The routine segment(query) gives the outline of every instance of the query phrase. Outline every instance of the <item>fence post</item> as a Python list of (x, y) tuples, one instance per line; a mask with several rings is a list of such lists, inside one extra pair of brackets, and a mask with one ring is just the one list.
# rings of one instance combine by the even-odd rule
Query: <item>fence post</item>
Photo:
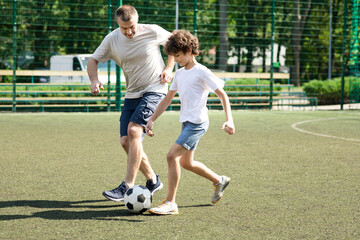
[[(121, 89), (121, 69), (116, 63), (116, 88), (115, 86), (116, 94), (116, 111), (121, 111), (121, 100), (122, 96)], [(122, 6), (122, 0), (118, 0), (118, 7)]]
[(194, 0), (194, 11), (193, 18), (193, 22), (194, 36), (197, 37), (197, 15), (198, 9), (197, 4), (197, 0)]
[(271, 111), (272, 108), (273, 102), (273, 59), (274, 43), (275, 33), (274, 35), (275, 23), (275, 0), (272, 0), (272, 9), (271, 26), (271, 53), (270, 70), (270, 103), (269, 107)]
[(329, 13), (329, 51), (328, 68), (328, 79), (331, 79), (332, 77), (332, 24), (333, 20), (332, 15), (332, 0), (330, 0)]
[[(107, 98), (107, 112), (110, 112), (111, 106), (111, 98), (110, 100), (111, 94), (110, 96), (111, 86), (110, 76), (111, 70), (111, 64), (110, 59), (107, 64), (108, 77), (108, 81)], [(110, 33), (112, 29), (111, 23), (112, 15), (112, 5), (111, 0), (108, 0), (108, 33)]]
[(17, 0), (13, 0), (13, 95), (12, 108), (13, 112), (16, 112), (16, 78), (17, 60)]
[[(175, 15), (175, 29), (178, 30), (179, 26), (179, 2), (180, 1), (176, 0), (176, 4)], [(178, 63), (175, 63), (175, 73), (178, 69)]]
[(180, 1), (176, 0), (175, 16), (175, 29), (178, 30), (179, 24), (179, 2)]
[(344, 78), (345, 72), (345, 57), (346, 39), (347, 21), (347, 8), (348, 0), (345, 0), (344, 5), (344, 16), (343, 33), (342, 52), (342, 68), (341, 87), (341, 105), (340, 103), (341, 110), (343, 110), (344, 100), (344, 88), (345, 82)]
[(121, 69), (117, 64), (116, 67), (116, 84), (115, 88), (116, 94), (116, 111), (121, 111), (121, 100), (122, 96), (121, 89)]

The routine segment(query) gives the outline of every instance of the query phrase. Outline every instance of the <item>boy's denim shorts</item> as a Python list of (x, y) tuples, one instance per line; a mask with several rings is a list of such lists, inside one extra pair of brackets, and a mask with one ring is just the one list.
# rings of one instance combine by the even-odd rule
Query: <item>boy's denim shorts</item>
[(165, 96), (165, 94), (152, 92), (145, 93), (142, 98), (129, 99), (125, 99), (123, 108), (121, 113), (120, 120), (120, 136), (127, 136), (128, 126), (130, 121), (138, 124), (145, 127), (148, 121), (153, 114), (156, 109), (158, 105)]
[(205, 133), (207, 130), (209, 126), (209, 121), (205, 121), (205, 122), (199, 124), (195, 124), (187, 121), (182, 123), (182, 130), (180, 134), (180, 135), (176, 141), (176, 143), (184, 147), (189, 150), (194, 151), (196, 148), (200, 139)]

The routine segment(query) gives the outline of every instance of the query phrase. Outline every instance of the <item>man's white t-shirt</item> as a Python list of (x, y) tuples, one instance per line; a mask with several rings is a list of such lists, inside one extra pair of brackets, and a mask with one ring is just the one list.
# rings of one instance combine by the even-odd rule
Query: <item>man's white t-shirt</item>
[(170, 87), (170, 90), (177, 90), (181, 103), (180, 118), (180, 122), (184, 122), (188, 121), (197, 124), (201, 123), (208, 120), (208, 110), (206, 105), (208, 96), (210, 91), (213, 92), (219, 88), (223, 88), (224, 84), (224, 81), (217, 77), (206, 67), (198, 63), (193, 67), (187, 71), (184, 67), (176, 71), (173, 81)]
[(160, 84), (160, 75), (164, 69), (165, 65), (160, 50), (160, 45), (164, 45), (171, 33), (157, 25), (151, 24), (138, 24), (138, 30), (132, 39), (126, 38), (119, 28), (118, 28), (107, 35), (93, 54), (92, 57), (96, 60), (103, 63), (111, 59), (113, 59), (123, 70), (126, 81), (126, 93), (125, 98), (140, 98), (147, 92), (167, 93), (168, 84)]

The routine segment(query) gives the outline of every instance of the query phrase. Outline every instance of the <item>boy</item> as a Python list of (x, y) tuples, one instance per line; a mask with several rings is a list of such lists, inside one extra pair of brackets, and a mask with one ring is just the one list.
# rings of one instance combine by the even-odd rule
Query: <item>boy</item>
[(175, 30), (164, 46), (165, 53), (174, 57), (175, 61), (184, 68), (179, 69), (176, 73), (168, 93), (159, 105), (145, 127), (146, 135), (153, 136), (152, 130), (155, 120), (164, 112), (171, 102), (177, 91), (181, 100), (180, 121), (182, 124), (182, 130), (180, 135), (168, 153), (167, 157), (168, 167), (168, 181), (167, 196), (163, 203), (157, 207), (149, 209), (150, 213), (163, 215), (174, 214), (178, 214), (178, 208), (175, 199), (181, 172), (180, 166), (201, 176), (213, 182), (216, 191), (212, 197), (212, 203), (214, 204), (222, 198), (223, 192), (230, 182), (230, 178), (218, 175), (208, 168), (202, 163), (194, 160), (194, 152), (200, 139), (207, 130), (209, 123), (206, 104), (209, 91), (214, 91), (221, 101), (226, 117), (226, 121), (222, 127), (227, 133), (231, 135), (235, 133), (235, 127), (233, 121), (229, 100), (227, 95), (223, 89), (224, 82), (212, 74), (210, 70), (198, 63), (195, 58), (199, 53), (199, 46), (198, 39), (189, 32), (182, 30)]

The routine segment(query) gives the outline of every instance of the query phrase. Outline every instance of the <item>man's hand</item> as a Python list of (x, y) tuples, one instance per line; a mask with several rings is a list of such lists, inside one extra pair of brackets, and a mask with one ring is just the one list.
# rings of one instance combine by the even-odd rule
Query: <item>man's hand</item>
[(162, 84), (169, 83), (171, 82), (172, 78), (172, 71), (170, 70), (165, 69), (161, 74), (160, 77), (161, 75), (161, 82)]
[(96, 95), (100, 93), (100, 89), (103, 90), (104, 88), (102, 83), (98, 80), (94, 81), (91, 81), (91, 93), (94, 95)]
[(235, 127), (233, 122), (228, 121), (224, 123), (221, 129), (222, 129), (230, 135), (236, 134), (235, 133)]
[(152, 120), (149, 120), (146, 125), (145, 127), (145, 131), (148, 136), (153, 137), (154, 135), (152, 131), (152, 130), (154, 123)]

